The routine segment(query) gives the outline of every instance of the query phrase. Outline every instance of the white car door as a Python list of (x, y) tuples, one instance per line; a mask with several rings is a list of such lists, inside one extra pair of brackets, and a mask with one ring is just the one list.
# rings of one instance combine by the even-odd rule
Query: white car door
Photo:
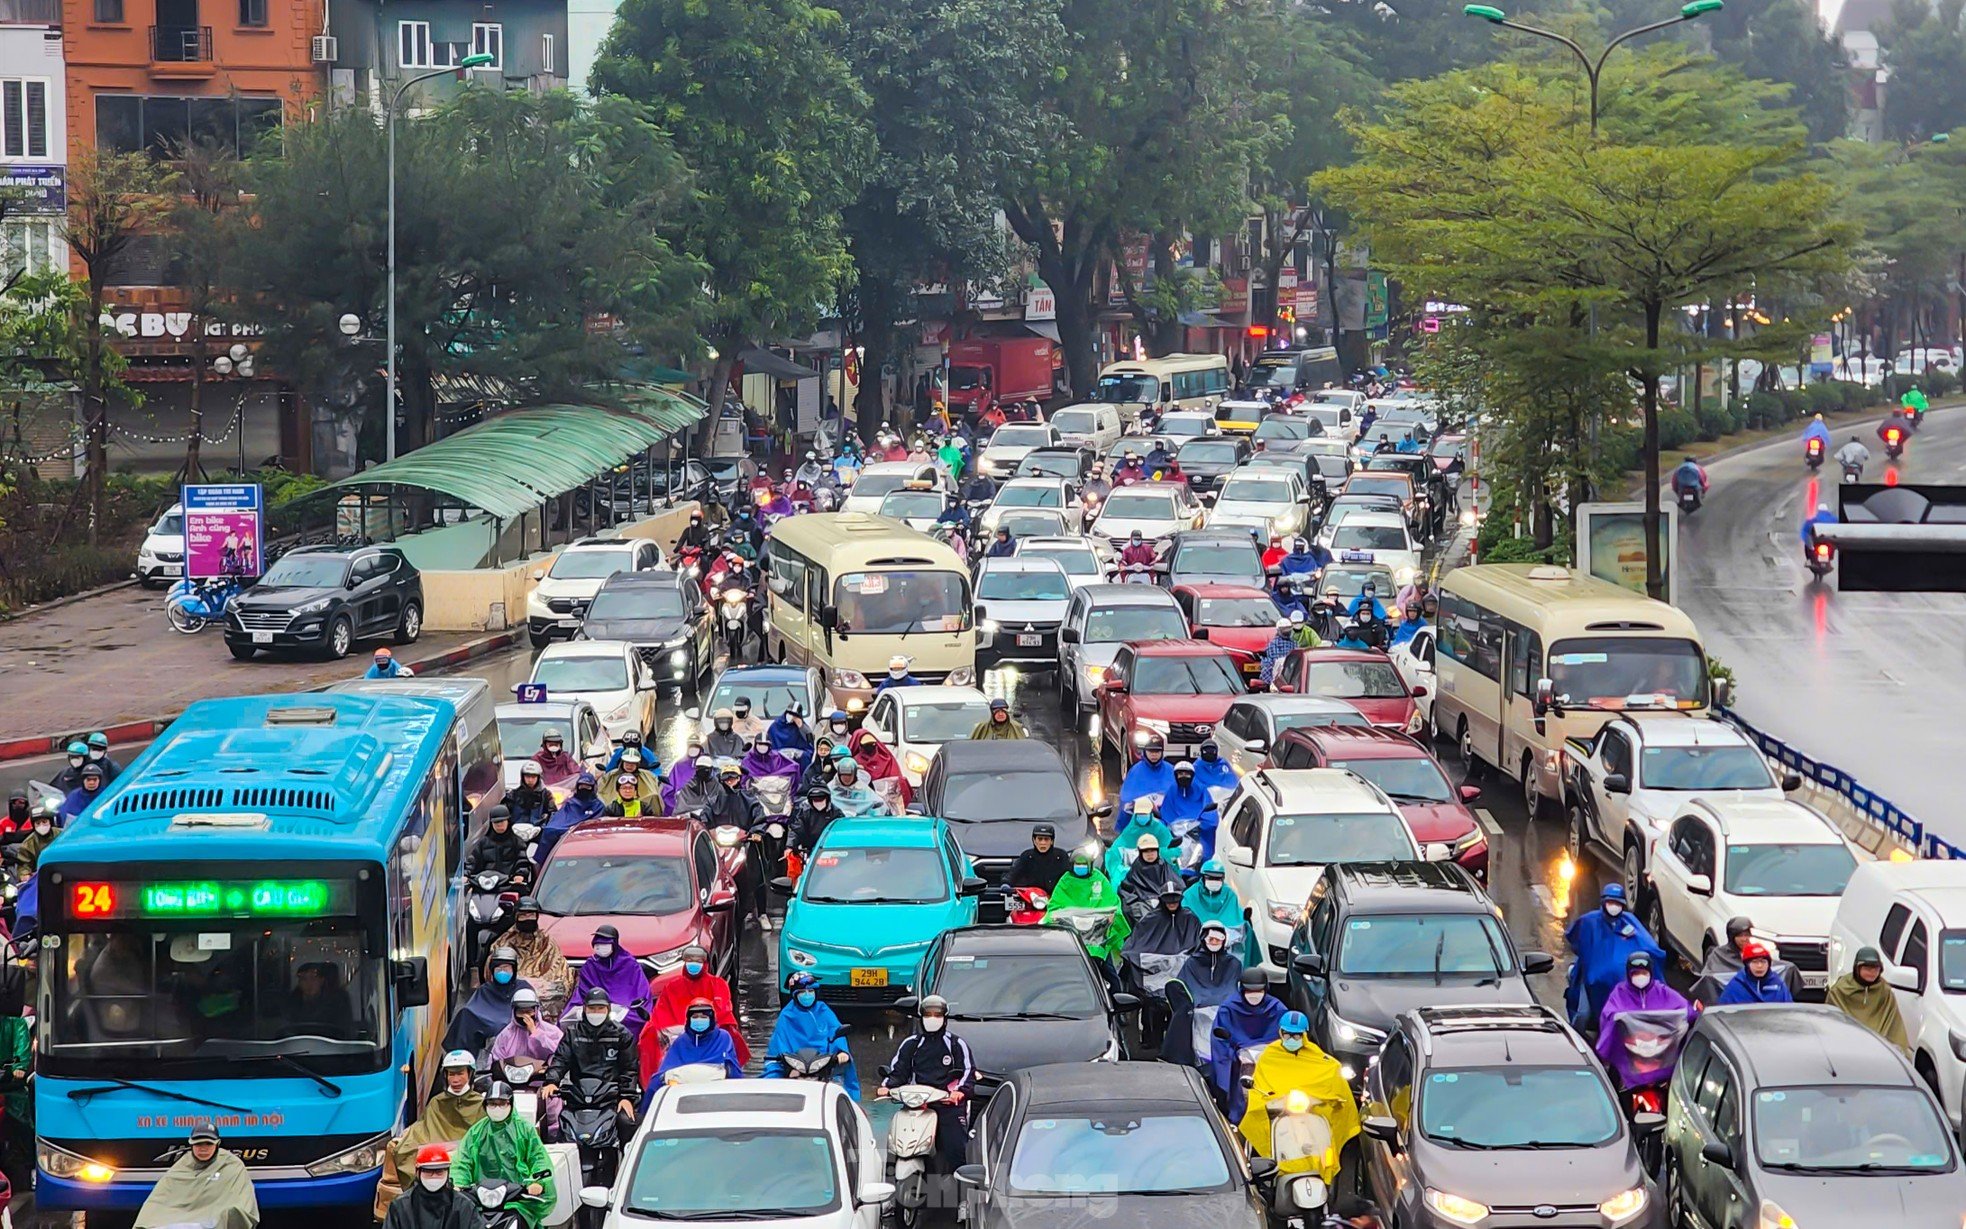
[(1259, 882), (1257, 851), (1263, 825), (1260, 803), (1239, 785), (1236, 791), (1220, 810), (1231, 818), (1217, 828), (1217, 852), (1224, 864), (1226, 881), (1235, 890), (1238, 900), (1257, 908), (1266, 897), (1267, 887)]
[[(1624, 729), (1608, 725), (1601, 730), (1594, 754), (1587, 763), (1590, 803), (1594, 816), (1596, 833), (1610, 850), (1622, 858), (1626, 831), (1629, 822), (1629, 804), (1636, 754)], [(1623, 776), (1625, 788), (1623, 792), (1614, 792), (1606, 788), (1605, 779), (1613, 775)]]
[(1893, 990), (1905, 1027), (1907, 1037), (1916, 1042), (1924, 1026), (1927, 1009), (1924, 999), (1926, 995), (1936, 996), (1941, 992), (1929, 959), (1929, 931), (1924, 920), (1901, 900), (1890, 906), (1882, 928), (1878, 947), (1885, 959), (1887, 972), (1898, 970), (1911, 973), (1924, 988), (1923, 994), (1901, 989)]
[[(1654, 936), (1662, 945), (1686, 955), (1690, 959), (1698, 959), (1706, 903), (1710, 898), (1710, 887), (1714, 870), (1714, 833), (1704, 820), (1694, 815), (1684, 815), (1674, 821), (1656, 852), (1650, 866), (1658, 917), (1665, 933)], [(1694, 895), (1689, 884), (1695, 876), (1705, 876), (1709, 885), (1709, 896)]]
[(1430, 626), (1418, 632), (1409, 640), (1391, 650), (1389, 654), (1401, 676), (1411, 686), (1425, 686), (1426, 694), (1416, 696), (1416, 704), (1423, 721), (1430, 721), (1436, 683), (1433, 665), (1434, 631)]

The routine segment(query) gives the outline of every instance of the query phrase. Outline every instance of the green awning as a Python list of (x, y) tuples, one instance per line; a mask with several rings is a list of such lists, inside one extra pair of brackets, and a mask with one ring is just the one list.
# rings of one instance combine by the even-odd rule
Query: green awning
[(577, 488), (700, 421), (707, 407), (693, 397), (646, 385), (617, 385), (594, 391), (594, 403), (542, 405), (504, 412), (420, 449), (331, 484), (329, 491), (388, 486), (411, 487), (444, 495), (507, 520), (534, 509), (547, 500)]

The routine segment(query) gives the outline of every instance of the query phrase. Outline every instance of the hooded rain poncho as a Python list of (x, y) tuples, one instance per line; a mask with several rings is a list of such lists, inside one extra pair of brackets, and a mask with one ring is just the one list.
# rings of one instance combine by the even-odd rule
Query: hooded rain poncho
[(1160, 1055), (1162, 1061), (1195, 1066), (1203, 1066), (1210, 1051), (1214, 1021), (1221, 1005), (1239, 993), (1239, 978), (1244, 965), (1226, 948), (1222, 952), (1193, 951), (1178, 969), (1174, 980), (1180, 982), (1188, 993), (1184, 1002), (1178, 994), (1169, 992), (1169, 1003), (1178, 1007), (1167, 1028)]
[(408, 1179), (409, 1189), (390, 1204), (381, 1229), (483, 1229), (483, 1219), (477, 1204), (462, 1192), (448, 1185), (435, 1192), (423, 1190), (412, 1171)]
[(1866, 986), (1857, 979), (1853, 970), (1840, 977), (1827, 988), (1826, 1002), (1901, 1050), (1909, 1053), (1907, 1030), (1896, 1001), (1893, 988), (1880, 976), (1876, 982)]
[(661, 789), (661, 795), (665, 810), (669, 814), (676, 814), (679, 809), (677, 802), (679, 794), (699, 776), (698, 759), (684, 757), (673, 766)]
[(462, 1190), (487, 1177), (522, 1183), (539, 1182), (543, 1188), (539, 1196), (521, 1196), (506, 1205), (518, 1211), (531, 1229), (537, 1229), (556, 1202), (556, 1190), (551, 1161), (535, 1127), (514, 1115), (496, 1123), (488, 1117), (472, 1127), (454, 1152), (450, 1171), (453, 1186)]
[(1142, 757), (1129, 768), (1122, 781), (1119, 800), (1120, 832), (1126, 831), (1134, 821), (1130, 805), (1141, 796), (1163, 795), (1174, 787), (1174, 774), (1171, 762), (1164, 755), (1157, 765)]
[(1104, 959), (1120, 950), (1130, 932), (1130, 923), (1119, 908), (1119, 895), (1108, 879), (1094, 867), (1087, 876), (1082, 877), (1071, 871), (1064, 875), (1053, 888), (1045, 914), (1045, 922), (1051, 925), (1056, 916), (1067, 911), (1102, 912), (1111, 916), (1104, 940), (1098, 943), (1088, 943), (1089, 950), (1096, 959)]
[(1771, 966), (1765, 975), (1757, 980), (1745, 966), (1721, 991), (1715, 1005), (1733, 1005), (1757, 1003), (1794, 1003), (1794, 998), (1787, 984), (1778, 971)]
[(813, 747), (813, 740), (809, 729), (803, 725), (793, 726), (786, 713), (780, 713), (767, 729), (767, 736), (773, 749), (786, 754), (796, 751), (802, 753), (801, 758), (809, 758)]
[(1329, 1146), (1320, 1153), (1279, 1160), (1280, 1175), (1316, 1173), (1328, 1184), (1336, 1180), (1341, 1149), (1360, 1132), (1358, 1105), (1337, 1061), (1308, 1039), (1294, 1054), (1275, 1041), (1265, 1048), (1257, 1061), (1238, 1129), (1257, 1156), (1273, 1156), (1272, 1123), (1268, 1102), (1298, 1090), (1313, 1098), (1313, 1111), (1324, 1119), (1330, 1130)]
[(434, 1143), (455, 1144), (463, 1138), (471, 1126), (486, 1117), (482, 1094), (472, 1088), (462, 1094), (438, 1093), (427, 1100), (420, 1116), (390, 1146), (397, 1174), (406, 1190), (416, 1189), (414, 1161), (417, 1151), (425, 1145)]
[(461, 1049), (477, 1054), (513, 1020), (511, 1003), (514, 995), (522, 987), (531, 988), (524, 979), (516, 977), (511, 982), (502, 984), (489, 980), (482, 983), (453, 1017), (445, 1034), (442, 1048), (446, 1051)]
[[(835, 1011), (822, 1000), (816, 999), (810, 1008), (800, 1006), (794, 997), (781, 1009), (767, 1047), (767, 1058), (763, 1072), (764, 1078), (783, 1078), (787, 1072), (775, 1057), (806, 1049), (847, 1053), (845, 1038), (834, 1038), (842, 1023)], [(855, 1065), (851, 1061), (834, 1069), (832, 1078), (855, 1100), (860, 1100), (861, 1086)]]
[(1665, 967), (1666, 953), (1628, 909), (1614, 920), (1600, 908), (1580, 915), (1565, 932), (1566, 942), (1575, 955), (1566, 992), (1566, 1004), (1572, 1025), (1581, 1028), (1597, 1023), (1610, 992), (1625, 980), (1626, 960), (1632, 953), (1642, 951), (1652, 956), (1655, 968)]
[(1161, 996), (1186, 959), (1200, 944), (1201, 924), (1188, 910), (1178, 907), (1171, 914), (1156, 901), (1154, 909), (1136, 923), (1122, 946), (1121, 955), (1130, 979), (1148, 995)]
[(511, 1060), (519, 1062), (531, 1062), (537, 1070), (542, 1070), (555, 1052), (564, 1033), (559, 1026), (548, 1019), (540, 1018), (534, 1031), (528, 1032), (516, 1019), (497, 1035), (493, 1040), (489, 1058), (495, 1064)]
[(1122, 829), (1106, 853), (1104, 868), (1108, 878), (1117, 884), (1125, 878), (1132, 863), (1139, 839), (1143, 834), (1153, 833), (1159, 840), (1164, 859), (1173, 841), (1173, 834), (1159, 818), (1136, 819)]
[(754, 781), (764, 777), (780, 777), (789, 785), (796, 783), (802, 769), (798, 761), (775, 750), (760, 753), (754, 748), (740, 760), (740, 768), (747, 779)]
[(1185, 841), (1178, 851), (1182, 863), (1196, 866), (1214, 856), (1216, 830), (1219, 823), (1219, 808), (1214, 798), (1206, 789), (1191, 781), (1186, 790), (1181, 789), (1177, 781), (1176, 787), (1163, 796), (1159, 817), (1171, 830), (1182, 835)]
[(867, 784), (864, 773), (856, 773), (854, 781), (849, 785), (836, 777), (826, 783), (835, 810), (843, 817), (853, 817), (888, 814), (887, 801)]
[(606, 990), (614, 1009), (628, 1008), (627, 1013), (620, 1021), (632, 1036), (638, 1034), (648, 1019), (650, 1007), (650, 985), (636, 960), (619, 942), (606, 961), (591, 956), (581, 965), (571, 994), (565, 1020), (580, 1012), (588, 989), (598, 986)]
[(899, 762), (890, 750), (870, 732), (863, 731), (856, 735), (851, 744), (852, 754), (869, 783), (894, 780), (904, 806), (912, 801), (912, 792)]
[(699, 1034), (687, 1029), (666, 1047), (661, 1061), (641, 1100), (644, 1114), (655, 1089), (663, 1085), (666, 1074), (679, 1067), (699, 1064), (723, 1067), (726, 1079), (742, 1078), (742, 1069), (732, 1037), (726, 1030), (713, 1024), (709, 1031)]
[(1678, 1046), (1673, 1047), (1670, 1059), (1662, 1065), (1643, 1055), (1636, 1055), (1627, 1049), (1622, 1031), (1616, 1023), (1618, 1016), (1634, 1013), (1657, 1016), (1661, 1023), (1674, 1013), (1689, 1023), (1697, 1014), (1691, 1002), (1656, 976), (1642, 991), (1634, 988), (1628, 979), (1621, 981), (1610, 993), (1601, 1012), (1595, 1050), (1623, 1089), (1660, 1083), (1670, 1077)]
[(1190, 885), (1184, 893), (1183, 907), (1194, 914), (1200, 922), (1218, 921), (1228, 930), (1228, 942), (1225, 951), (1236, 956), (1245, 967), (1260, 961), (1260, 951), (1237, 893), (1225, 881), (1218, 890), (1209, 891), (1204, 878)]
[(750, 1053), (734, 1012), (732, 995), (726, 979), (707, 970), (691, 978), (685, 968), (679, 967), (657, 977), (649, 987), (654, 1000), (649, 1022), (638, 1040), (639, 1074), (645, 1086), (661, 1064), (667, 1036), (678, 1036), (686, 1030), (688, 1005), (699, 999), (706, 999), (713, 1004), (716, 1024), (732, 1036), (740, 1064), (750, 1062)]
[(1219, 757), (1213, 762), (1202, 756), (1194, 760), (1196, 784), (1204, 789), (1230, 791), (1238, 784), (1239, 779), (1231, 764)]
[(210, 1162), (200, 1164), (188, 1149), (173, 1163), (146, 1198), (136, 1218), (135, 1229), (160, 1229), (164, 1226), (191, 1224), (212, 1226), (216, 1229), (256, 1229), (261, 1217), (248, 1167), (237, 1155), (220, 1147)]
[(1240, 1120), (1245, 1092), (1240, 1086), (1238, 1056), (1246, 1047), (1267, 1045), (1279, 1036), (1279, 1023), (1288, 1010), (1280, 999), (1266, 993), (1260, 1004), (1253, 1006), (1238, 992), (1219, 1006), (1215, 1026), (1227, 1033), (1226, 1037), (1211, 1035), (1208, 1068), (1209, 1082), (1226, 1097), (1230, 1121)]
[(1151, 912), (1159, 909), (1158, 898), (1162, 891), (1171, 886), (1178, 891), (1183, 890), (1182, 880), (1178, 870), (1163, 853), (1156, 861), (1148, 862), (1144, 858), (1136, 859), (1120, 882), (1118, 890), (1122, 911), (1135, 928), (1141, 926)]

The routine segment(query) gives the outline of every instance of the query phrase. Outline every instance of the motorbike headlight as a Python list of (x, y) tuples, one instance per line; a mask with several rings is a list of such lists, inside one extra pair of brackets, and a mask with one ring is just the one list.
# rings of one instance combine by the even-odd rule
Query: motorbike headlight
[(374, 1136), (348, 1149), (306, 1167), (310, 1177), (325, 1177), (340, 1174), (361, 1173), (381, 1167), (389, 1137), (388, 1132)]
[(1294, 926), (1300, 921), (1304, 913), (1303, 903), (1277, 900), (1270, 900), (1266, 902), (1267, 913), (1273, 921), (1281, 925)]
[(845, 688), (854, 689), (866, 689), (869, 685), (865, 676), (859, 672), (845, 669), (835, 671), (834, 679), (835, 685)]
[(1757, 1221), (1757, 1229), (1795, 1229), (1795, 1222), (1781, 1206), (1770, 1200), (1763, 1199), (1759, 1207)]
[(98, 1184), (107, 1183), (115, 1177), (117, 1170), (113, 1167), (58, 1147), (43, 1140), (37, 1140), (37, 1167), (54, 1177)]
[(713, 829), (713, 839), (718, 846), (725, 848), (733, 848), (743, 843), (746, 834), (743, 828), (733, 825), (723, 825)]
[(1647, 1193), (1642, 1183), (1600, 1203), (1599, 1210), (1614, 1226), (1634, 1217), (1644, 1210), (1647, 1203)]
[(974, 686), (976, 681), (976, 672), (973, 666), (957, 667), (948, 674), (946, 682), (951, 686)]
[(811, 954), (796, 948), (787, 948), (787, 957), (790, 963), (802, 968), (816, 968), (820, 961)]
[(504, 1189), (487, 1186), (480, 1186), (475, 1190), (478, 1200), (485, 1209), (496, 1209), (504, 1202)]
[(1486, 1205), (1471, 1199), (1429, 1187), (1424, 1192), (1424, 1203), (1438, 1214), (1455, 1223), (1470, 1226), (1478, 1225), (1488, 1214), (1489, 1210)]
[(909, 772), (917, 774), (925, 774), (929, 766), (929, 759), (918, 752), (908, 751), (904, 758), (904, 766)]

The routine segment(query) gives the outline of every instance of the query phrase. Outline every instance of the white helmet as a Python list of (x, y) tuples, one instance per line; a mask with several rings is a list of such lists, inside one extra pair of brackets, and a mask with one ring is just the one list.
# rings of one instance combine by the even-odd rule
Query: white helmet
[(476, 1060), (472, 1053), (466, 1050), (460, 1049), (448, 1052), (444, 1057), (440, 1065), (441, 1069), (446, 1070), (459, 1067), (475, 1070)]
[(542, 768), (536, 761), (528, 759), (520, 767), (520, 776), (530, 775), (538, 777), (543, 776)]

